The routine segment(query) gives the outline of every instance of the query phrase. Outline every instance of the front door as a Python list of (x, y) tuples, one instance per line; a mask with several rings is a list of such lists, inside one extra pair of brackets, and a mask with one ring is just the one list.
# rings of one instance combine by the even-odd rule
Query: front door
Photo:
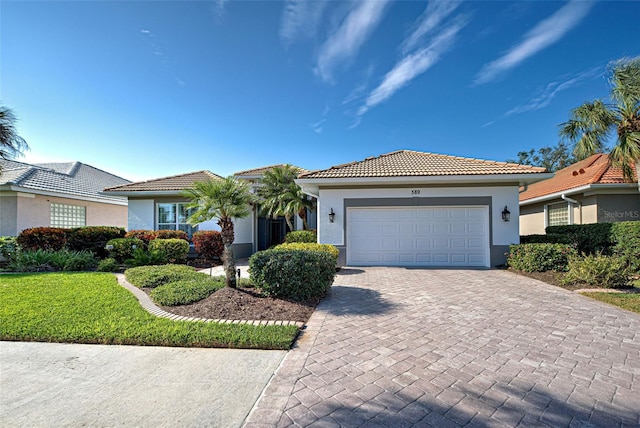
[(288, 228), (284, 217), (279, 217), (276, 219), (260, 217), (258, 219), (258, 251), (269, 249), (272, 246), (277, 245), (283, 242), (287, 232)]

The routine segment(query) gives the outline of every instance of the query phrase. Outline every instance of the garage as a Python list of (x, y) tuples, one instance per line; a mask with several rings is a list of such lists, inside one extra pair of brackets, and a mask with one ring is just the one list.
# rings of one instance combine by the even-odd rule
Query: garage
[(347, 264), (354, 266), (392, 265), (397, 266), (486, 267), (490, 266), (489, 247), (489, 210), (487, 206), (449, 206), (435, 207), (372, 207), (347, 209)]

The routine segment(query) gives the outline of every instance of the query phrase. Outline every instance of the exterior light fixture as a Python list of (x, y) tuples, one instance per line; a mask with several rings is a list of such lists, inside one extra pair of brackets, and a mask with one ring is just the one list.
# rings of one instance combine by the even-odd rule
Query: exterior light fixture
[(510, 221), (510, 214), (511, 214), (507, 207), (508, 206), (505, 206), (502, 212), (502, 219), (503, 221), (508, 222)]
[(333, 208), (331, 208), (329, 214), (329, 221), (330, 223), (334, 223), (335, 219), (335, 211), (334, 213)]

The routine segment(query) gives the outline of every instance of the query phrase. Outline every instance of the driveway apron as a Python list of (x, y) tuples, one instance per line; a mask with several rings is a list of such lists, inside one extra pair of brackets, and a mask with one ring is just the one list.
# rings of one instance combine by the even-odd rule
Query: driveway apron
[(640, 315), (626, 311), (550, 285), (505, 271), (495, 270), (440, 270), (389, 268), (345, 268), (337, 277), (329, 297), (322, 302), (310, 320), (295, 349), (289, 352), (247, 419), (244, 427), (275, 426), (374, 427), (432, 426), (439, 427), (475, 426), (570, 427), (615, 427), (640, 425)]

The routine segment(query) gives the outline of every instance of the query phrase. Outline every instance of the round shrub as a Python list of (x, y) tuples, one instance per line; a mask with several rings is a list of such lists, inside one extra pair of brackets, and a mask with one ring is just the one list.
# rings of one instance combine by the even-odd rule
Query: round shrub
[(278, 251), (285, 250), (299, 250), (318, 251), (327, 253), (333, 256), (336, 262), (339, 254), (339, 250), (334, 246), (330, 244), (305, 243), (301, 242), (295, 242), (293, 243), (285, 243), (279, 245), (273, 248)]
[(210, 277), (206, 274), (200, 273), (201, 277), (196, 279), (189, 279), (172, 282), (159, 286), (151, 291), (150, 296), (156, 303), (165, 306), (172, 306), (183, 305), (199, 301), (209, 296), (226, 285), (224, 280), (220, 281)]
[(285, 243), (317, 243), (317, 234), (315, 230), (301, 230), (299, 231), (292, 231), (286, 234), (285, 239)]
[(134, 252), (137, 248), (143, 248), (144, 244), (142, 240), (135, 238), (116, 238), (108, 241), (105, 247), (108, 252), (110, 257), (115, 259), (119, 262), (123, 262), (123, 261), (132, 257)]
[(170, 263), (178, 263), (186, 261), (189, 250), (189, 242), (178, 238), (162, 239), (158, 238), (149, 243), (148, 249), (150, 253), (156, 252), (161, 255), (164, 259)]
[(256, 253), (250, 257), (249, 263), (251, 276), (256, 286), (260, 287), (265, 294), (272, 297), (287, 298), (298, 301), (302, 301), (314, 297), (319, 297), (326, 294), (334, 280), (336, 264), (334, 257), (326, 252), (302, 250), (276, 250), (272, 249)]
[(159, 230), (155, 232), (156, 235), (156, 239), (180, 239), (184, 240), (188, 242), (189, 238), (187, 233), (181, 230)]
[(627, 285), (629, 280), (626, 261), (622, 257), (610, 256), (605, 256), (600, 253), (595, 255), (573, 256), (569, 258), (567, 273), (561, 278), (561, 282), (565, 284), (571, 284), (582, 283), (594, 286), (600, 286), (606, 288), (615, 288)]
[(136, 238), (141, 240), (144, 242), (145, 248), (152, 240), (156, 239), (157, 235), (156, 231), (150, 230), (131, 230), (126, 233), (124, 237), (127, 238)]
[(68, 252), (68, 259), (64, 263), (62, 270), (67, 271), (86, 271), (91, 269), (96, 266), (96, 260), (92, 252), (84, 250), (82, 251), (72, 252)]
[(100, 272), (114, 272), (118, 270), (119, 269), (119, 265), (117, 261), (113, 258), (105, 258), (99, 262), (96, 270)]
[(209, 260), (220, 259), (222, 255), (224, 248), (220, 232), (216, 231), (199, 231), (194, 233), (192, 238), (196, 252), (202, 255), (205, 259)]
[(143, 266), (127, 269), (125, 275), (127, 281), (139, 288), (147, 287), (148, 288), (154, 288), (167, 283), (183, 280), (201, 278), (203, 274), (198, 272), (192, 267), (184, 265), (170, 265), (150, 266)]
[(17, 242), (17, 237), (9, 236), (0, 236), (0, 256), (6, 261), (10, 261), (14, 259), (19, 251), (20, 247)]
[(80, 251), (85, 250), (90, 251), (102, 258), (107, 256), (107, 252), (105, 248), (107, 242), (113, 239), (121, 238), (125, 236), (125, 232), (123, 228), (107, 226), (87, 226), (85, 227), (80, 227), (67, 230), (67, 248), (74, 251)]
[(577, 255), (576, 250), (569, 245), (559, 244), (522, 244), (510, 246), (507, 261), (508, 265), (514, 269), (526, 272), (566, 271), (569, 257)]
[(59, 251), (65, 248), (67, 241), (67, 230), (62, 228), (41, 227), (25, 229), (18, 235), (17, 242), (23, 250), (30, 250), (34, 251), (39, 250), (44, 250)]

